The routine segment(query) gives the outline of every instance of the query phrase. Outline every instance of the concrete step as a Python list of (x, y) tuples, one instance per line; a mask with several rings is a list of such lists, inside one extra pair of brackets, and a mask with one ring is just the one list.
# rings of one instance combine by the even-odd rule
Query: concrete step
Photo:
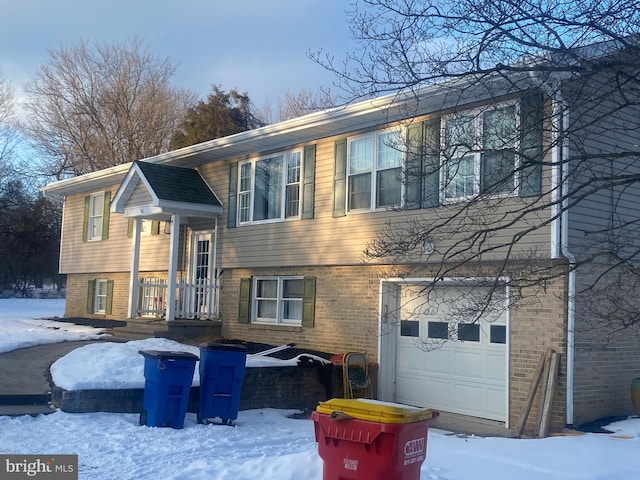
[(0, 416), (21, 416), (25, 415), (36, 416), (42, 414), (48, 414), (52, 413), (56, 410), (51, 404), (51, 394), (33, 393), (35, 394), (4, 394), (0, 395)]
[(177, 320), (172, 322), (160, 321), (128, 320), (126, 327), (117, 327), (113, 329), (113, 337), (117, 340), (136, 340), (148, 338), (168, 338), (177, 340), (207, 338), (213, 339), (221, 337), (221, 321), (191, 320)]
[(33, 417), (43, 414), (48, 414), (53, 413), (57, 410), (52, 405), (46, 404), (48, 405), (0, 405), (0, 416), (6, 416), (15, 417), (28, 415)]
[(30, 394), (26, 394), (0, 394), (0, 406), (17, 405), (36, 405), (38, 404), (45, 405), (49, 403), (51, 399), (51, 394), (36, 393)]

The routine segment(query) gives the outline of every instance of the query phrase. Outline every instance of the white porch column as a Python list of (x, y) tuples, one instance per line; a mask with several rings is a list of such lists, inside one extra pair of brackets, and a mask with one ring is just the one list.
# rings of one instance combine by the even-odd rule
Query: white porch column
[(132, 249), (130, 271), (130, 280), (128, 306), (128, 318), (132, 319), (136, 317), (137, 313), (138, 290), (138, 286), (140, 247), (141, 218), (137, 217), (133, 219)]
[(168, 283), (166, 313), (166, 321), (175, 321), (176, 287), (177, 265), (180, 233), (180, 214), (173, 214), (171, 224), (170, 245), (169, 254), (168, 277)]

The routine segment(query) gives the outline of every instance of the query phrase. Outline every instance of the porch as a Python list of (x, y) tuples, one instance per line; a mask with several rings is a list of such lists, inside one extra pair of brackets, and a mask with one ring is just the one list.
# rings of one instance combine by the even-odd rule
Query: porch
[(113, 328), (113, 334), (116, 339), (131, 340), (155, 337), (179, 340), (201, 340), (214, 341), (221, 337), (221, 323), (218, 319), (218, 297), (217, 278), (212, 281), (206, 278), (200, 279), (190, 282), (180, 276), (175, 283), (176, 292), (174, 296), (174, 317), (171, 321), (167, 321), (166, 313), (169, 283), (166, 278), (158, 277), (140, 277), (137, 286), (138, 298), (135, 318), (128, 319), (125, 327)]
[(192, 320), (184, 319), (171, 321), (167, 321), (163, 319), (140, 318), (126, 320), (126, 326), (118, 327), (113, 327), (112, 332), (113, 338), (117, 341), (124, 341), (139, 340), (149, 338), (166, 338), (178, 341), (193, 343), (215, 342), (221, 339), (221, 320), (215, 320), (206, 321), (198, 320)]
[[(128, 306), (127, 315), (131, 324), (151, 324), (144, 328), (150, 332), (164, 332), (183, 329), (163, 324), (178, 322), (210, 320), (218, 319), (218, 278), (221, 272), (217, 267), (217, 227), (218, 217), (222, 212), (222, 204), (197, 170), (137, 161), (133, 164), (117, 191), (111, 204), (111, 212), (121, 214), (130, 220), (132, 243)], [(165, 279), (156, 277), (146, 278), (140, 270), (141, 242), (143, 222), (165, 223), (164, 232), (170, 235)], [(162, 274), (163, 266), (158, 271)]]

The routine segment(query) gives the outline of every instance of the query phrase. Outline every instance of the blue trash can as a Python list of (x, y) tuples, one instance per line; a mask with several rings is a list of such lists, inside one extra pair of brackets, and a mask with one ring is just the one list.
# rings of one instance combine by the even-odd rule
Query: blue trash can
[(196, 355), (184, 352), (147, 350), (140, 350), (139, 353), (145, 357), (144, 373), (145, 381), (143, 408), (140, 417), (140, 425), (159, 427), (183, 428), (195, 369), (195, 364), (198, 359)]
[(223, 424), (231, 424), (233, 420), (237, 419), (243, 382), (246, 368), (246, 348), (239, 345), (213, 343), (200, 345), (200, 357), (199, 372), (200, 376), (199, 407), (197, 417), (198, 423), (208, 423), (209, 419), (219, 418)]

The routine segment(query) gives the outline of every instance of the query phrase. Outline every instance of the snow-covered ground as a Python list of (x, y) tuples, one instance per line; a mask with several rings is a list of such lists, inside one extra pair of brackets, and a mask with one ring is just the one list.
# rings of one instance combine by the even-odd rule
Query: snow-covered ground
[[(235, 427), (197, 424), (194, 414), (188, 414), (183, 429), (140, 427), (138, 414), (93, 413), (89, 414), (68, 414), (60, 411), (37, 417), (0, 417), (0, 454), (79, 454), (79, 479), (234, 479), (321, 480), (323, 467), (314, 438), (313, 420), (288, 418), (292, 411), (263, 409), (241, 411)], [(435, 428), (429, 430), (427, 458), (422, 467), (420, 478), (434, 480), (490, 479), (519, 480), (637, 480), (640, 476), (640, 418), (631, 418), (609, 425), (612, 435), (592, 434), (553, 437), (539, 440), (527, 440), (457, 436)], [(54, 364), (54, 378), (68, 387), (95, 388), (140, 385), (143, 360), (137, 350), (144, 349), (194, 351), (192, 347), (150, 340), (125, 344), (102, 343), (89, 345), (73, 352)], [(35, 344), (96, 338), (99, 331), (60, 322), (42, 321), (43, 317), (62, 316), (64, 308), (63, 300), (0, 300), (0, 352)]]

